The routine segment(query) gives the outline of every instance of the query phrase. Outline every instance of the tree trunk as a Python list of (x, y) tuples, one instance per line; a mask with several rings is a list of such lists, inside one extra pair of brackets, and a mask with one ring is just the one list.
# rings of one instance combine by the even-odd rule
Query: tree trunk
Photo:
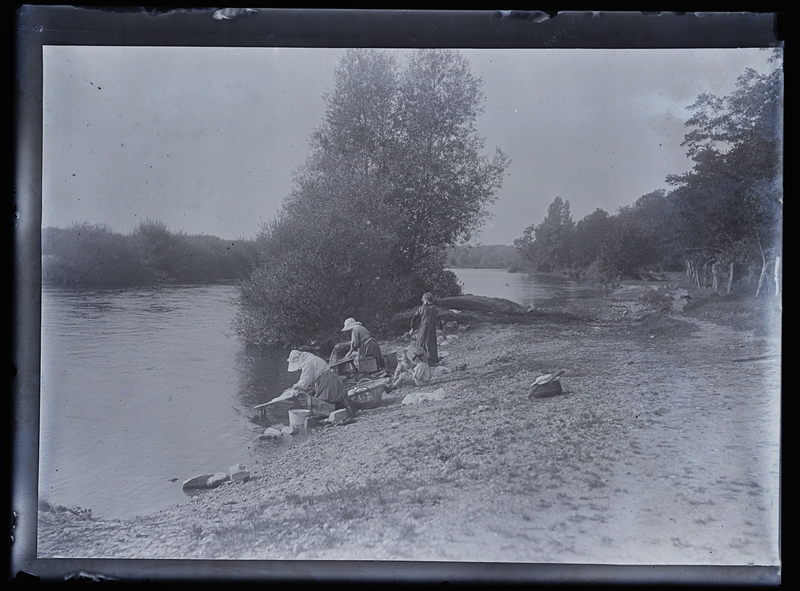
[(731, 262), (729, 267), (730, 269), (729, 273), (729, 277), (727, 287), (727, 293), (730, 294), (732, 290), (732, 287), (734, 275), (734, 264), (735, 263)]
[(719, 272), (718, 263), (714, 262), (711, 266), (712, 278), (712, 288), (714, 292), (717, 292), (719, 287)]
[(697, 286), (699, 289), (701, 286), (701, 280), (697, 265), (694, 261), (687, 261), (687, 275)]

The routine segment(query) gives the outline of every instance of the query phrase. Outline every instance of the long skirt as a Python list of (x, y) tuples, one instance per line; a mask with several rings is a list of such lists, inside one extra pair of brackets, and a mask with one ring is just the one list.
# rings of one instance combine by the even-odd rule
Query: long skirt
[[(384, 359), (380, 347), (374, 338), (370, 338), (359, 347), (358, 356), (362, 358), (367, 357), (374, 357), (379, 367), (384, 367)], [(348, 341), (335, 345), (332, 351), (329, 360), (330, 365), (334, 364), (345, 357), (345, 355), (349, 349), (350, 344)]]
[(333, 371), (329, 370), (324, 373), (318, 378), (314, 384), (315, 392), (314, 396), (328, 403), (335, 404), (342, 401), (346, 395), (346, 389), (343, 382)]
[(359, 357), (371, 357), (375, 358), (378, 366), (383, 368), (384, 364), (382, 353), (378, 344), (374, 338), (370, 338), (359, 348)]
[(428, 364), (439, 364), (438, 347), (436, 335), (435, 326), (427, 325), (421, 328), (417, 334), (416, 341), (416, 345), (423, 347), (428, 355)]

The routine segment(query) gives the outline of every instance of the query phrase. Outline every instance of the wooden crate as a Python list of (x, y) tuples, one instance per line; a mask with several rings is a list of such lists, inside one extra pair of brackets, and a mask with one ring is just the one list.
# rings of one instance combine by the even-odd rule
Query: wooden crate
[(355, 360), (355, 364), (357, 369), (359, 373), (370, 373), (377, 372), (377, 360), (373, 357), (360, 357)]

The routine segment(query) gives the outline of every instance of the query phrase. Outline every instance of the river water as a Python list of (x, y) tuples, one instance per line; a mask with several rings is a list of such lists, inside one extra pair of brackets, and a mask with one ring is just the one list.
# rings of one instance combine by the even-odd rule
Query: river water
[[(297, 380), (299, 375), (286, 372), (287, 351), (246, 348), (237, 341), (231, 327), (236, 287), (228, 285), (92, 290), (44, 288), (42, 295), (42, 335), (39, 495), (50, 503), (90, 508), (95, 517), (124, 518), (147, 514), (187, 500), (180, 483), (189, 477), (223, 471), (237, 462), (252, 467), (263, 457), (290, 443), (261, 442), (256, 439), (264, 427), (251, 421), (251, 407), (272, 399)], [(457, 269), (465, 293), (507, 298), (525, 305), (576, 298), (592, 292), (579, 284), (559, 277), (512, 274), (497, 270)]]
[(462, 285), (462, 293), (509, 299), (526, 307), (548, 304), (556, 304), (601, 294), (602, 287), (557, 275), (543, 274), (510, 273), (495, 269), (453, 269)]

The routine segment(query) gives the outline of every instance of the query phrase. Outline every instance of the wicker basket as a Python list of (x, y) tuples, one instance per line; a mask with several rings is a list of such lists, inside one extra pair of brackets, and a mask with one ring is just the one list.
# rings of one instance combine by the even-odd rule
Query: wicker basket
[(359, 410), (369, 409), (374, 408), (380, 405), (385, 385), (391, 380), (387, 378), (381, 379), (372, 379), (364, 378), (353, 388), (346, 393)]

